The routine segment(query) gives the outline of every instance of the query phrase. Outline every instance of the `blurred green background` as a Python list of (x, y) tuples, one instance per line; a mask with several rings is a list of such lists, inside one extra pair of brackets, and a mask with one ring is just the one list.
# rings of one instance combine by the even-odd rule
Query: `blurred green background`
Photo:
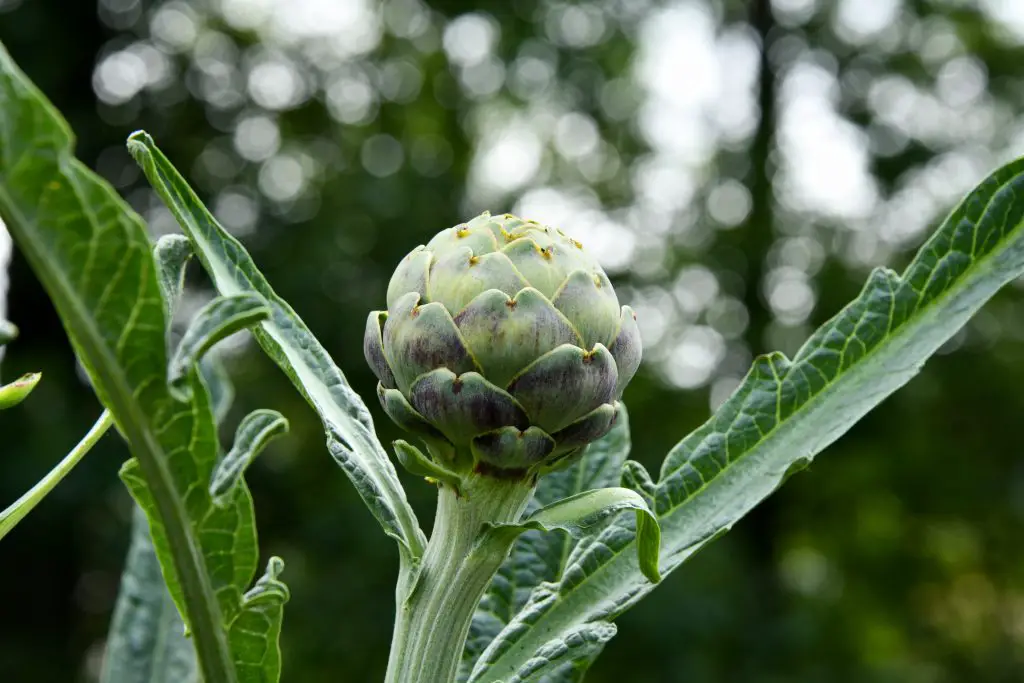
[[(634, 456), (655, 470), (666, 451), (729, 394), (758, 352), (779, 348), (789, 353), (856, 293), (873, 265), (901, 266), (955, 201), (995, 165), (1024, 151), (1024, 3), (1013, 0), (478, 0), (99, 0), (0, 0), (0, 41), (72, 123), (81, 158), (112, 182), (148, 221), (155, 236), (176, 228), (125, 153), (123, 141), (136, 127), (149, 130), (336, 358), (358, 392), (373, 399), (373, 381), (359, 351), (366, 312), (381, 305), (389, 272), (405, 251), (483, 209), (515, 212), (562, 228), (600, 255), (623, 301), (638, 310), (646, 363), (626, 394), (633, 422)], [(687, 564), (619, 622), (620, 631), (589, 675), (588, 682), (1007, 682), (1024, 680), (1024, 462), (1018, 436), (1024, 400), (1024, 291), (1011, 286), (987, 306), (914, 380), (716, 544)], [(240, 416), (257, 407), (277, 408), (293, 426), (250, 470), (264, 554), (283, 555), (291, 591), (283, 639), (286, 682), (381, 681), (390, 637), (397, 556), (326, 451), (317, 419), (273, 365), (243, 339), (223, 349), (239, 391), (227, 438)], [(0, 547), (0, 681), (94, 681), (127, 543), (130, 504), (115, 474), (127, 450), (111, 435)], [(42, 369), (45, 379), (27, 404), (0, 414), (0, 506), (18, 497), (74, 444), (101, 411), (81, 376), (52, 307), (19, 256), (15, 255), (9, 315), (24, 331), (3, 362), (6, 375)], [(430, 524), (433, 490), (402, 474), (422, 520)], [(210, 296), (208, 283), (196, 272), (188, 285), (192, 310)], [(382, 439), (399, 435), (371, 400)]]

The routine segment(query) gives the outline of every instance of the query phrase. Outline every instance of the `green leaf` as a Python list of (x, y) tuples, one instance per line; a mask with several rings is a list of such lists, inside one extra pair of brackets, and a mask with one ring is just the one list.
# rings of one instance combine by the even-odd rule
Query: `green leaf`
[[(280, 629), (281, 601), (269, 606), (250, 600), (246, 590), (254, 578), (258, 564), (258, 551), (252, 498), (243, 480), (236, 479), (233, 487), (215, 502), (209, 493), (219, 449), (209, 393), (194, 364), (187, 376), (190, 386), (191, 400), (188, 404), (194, 417), (187, 444), (170, 453), (171, 466), (183, 495), (216, 597), (220, 619), (227, 632), (234, 668), (239, 683), (278, 681), (280, 674), (280, 655), (277, 640)], [(173, 567), (165, 560), (170, 556), (171, 547), (165, 528), (157, 513), (152, 491), (143, 476), (137, 459), (131, 459), (121, 468), (120, 476), (149, 519), (153, 542), (163, 566), (171, 596), (180, 609), (183, 605), (183, 594)], [(180, 415), (172, 424), (179, 425), (187, 418)]]
[(198, 683), (194, 646), (184, 633), (184, 626), (165, 584), (149, 533), (146, 517), (136, 505), (133, 516), (132, 536), (117, 602), (115, 606), (99, 683)]
[(582, 625), (570, 632), (562, 639), (550, 642), (539, 649), (535, 655), (523, 665), (523, 667), (508, 679), (506, 683), (552, 683), (556, 681), (567, 683), (575, 683), (583, 680), (584, 675), (592, 662), (616, 633), (616, 626), (607, 622), (598, 622)]
[(627, 461), (624, 465), (622, 471), (621, 480), (622, 486), (630, 489), (642, 496), (649, 506), (653, 509), (655, 505), (655, 498), (657, 491), (657, 486), (646, 469), (641, 463), (634, 461)]
[(289, 426), (287, 419), (275, 410), (261, 409), (251, 413), (244, 418), (237, 429), (233, 446), (229, 452), (216, 466), (213, 472), (210, 485), (210, 493), (215, 504), (222, 507), (229, 505), (233, 495), (242, 479), (245, 470), (270, 441), (287, 433)]
[(396, 440), (393, 444), (397, 458), (402, 466), (412, 475), (439, 482), (449, 485), (457, 493), (461, 491), (462, 479), (458, 474), (441, 466), (426, 456), (416, 447), (403, 440)]
[(106, 432), (113, 423), (110, 413), (105, 410), (98, 420), (72, 451), (61, 460), (52, 470), (16, 501), (0, 513), (0, 540), (4, 537), (48, 495), (67, 475)]
[(223, 363), (217, 355), (211, 354), (202, 358), (199, 364), (199, 370), (204, 382), (209, 389), (211, 405), (216, 423), (219, 424), (223, 422), (232, 405), (235, 393), (234, 386)]
[(197, 361), (218, 341), (268, 318), (270, 311), (261, 298), (250, 294), (217, 297), (209, 302), (196, 314), (178, 345), (169, 365), (168, 382), (171, 393), (177, 400), (186, 401), (189, 397), (189, 385), (188, 374)]
[(157, 275), (165, 306), (166, 319), (171, 320), (176, 306), (184, 287), (184, 279), (187, 266), (192, 254), (191, 244), (185, 236), (174, 234), (160, 236), (154, 248), (154, 254), (157, 265)]
[[(132, 539), (110, 628), (100, 683), (188, 683), (197, 681), (194, 649), (184, 632), (184, 625), (164, 581), (149, 531), (145, 514), (135, 505), (133, 516)], [(214, 355), (202, 358), (200, 368), (210, 390), (216, 422), (220, 426), (232, 400), (233, 390), (229, 379)], [(162, 250), (159, 245), (166, 240), (162, 237), (154, 251), (159, 269), (169, 262), (179, 261), (183, 270), (186, 260), (167, 254), (184, 253), (179, 250)], [(166, 301), (177, 302), (181, 279), (161, 277), (161, 287)], [(188, 245), (188, 240), (180, 236), (174, 241)]]
[(146, 133), (138, 131), (129, 138), (129, 149), (158, 193), (171, 210), (193, 244), (193, 248), (221, 294), (227, 296), (244, 293), (259, 295), (271, 309), (271, 317), (254, 330), (254, 336), (266, 352), (284, 371), (321, 417), (327, 433), (329, 450), (349, 477), (358, 492), (386, 532), (398, 541), (407, 567), (423, 553), (425, 539), (392, 464), (375, 434), (369, 411), (325, 350), (290, 306), (275, 293), (240, 243), (224, 230)]
[(0, 386), (0, 410), (11, 408), (23, 402), (34, 389), (41, 378), (41, 373), (29, 373), (6, 385)]
[[(493, 580), (474, 615), (460, 668), (459, 681), (466, 681), (477, 657), (526, 603), (531, 593), (538, 585), (559, 579), (577, 539), (567, 534), (548, 534), (537, 531), (526, 531), (516, 542), (509, 556)], [(533, 512), (545, 506), (584, 491), (617, 485), (630, 450), (629, 419), (625, 404), (621, 404), (616, 420), (608, 434), (588, 446), (580, 457), (569, 467), (542, 477), (528, 511)]]
[[(244, 610), (241, 596), (256, 572), (256, 545), (251, 500), (242, 486), (231, 518), (216, 513), (208, 494), (209, 476), (219, 451), (207, 391), (193, 369), (189, 374), (194, 398), (186, 403), (175, 401), (168, 392), (165, 311), (151, 246), (141, 219), (118, 197), (111, 187), (72, 156), (72, 135), (56, 110), (0, 49), (0, 211), (15, 241), (53, 301), (91, 383), (136, 456), (124, 468), (132, 492), (146, 512), (165, 579), (191, 631), (204, 680), (214, 683), (242, 683), (248, 680), (277, 681), (280, 670), (272, 656), (256, 663), (246, 659), (251, 651), (228, 638), (228, 630)], [(263, 667), (260, 678), (241, 677), (253, 665)], [(276, 626), (257, 635), (262, 638), (273, 638)]]
[[(1022, 158), (996, 171), (967, 196), (917, 254), (902, 276), (886, 269), (875, 270), (858, 297), (818, 330), (790, 361), (777, 352), (758, 359), (742, 384), (707, 423), (681, 441), (666, 457), (655, 492), (656, 510), (663, 532), (662, 567), (666, 574), (727, 530), (780, 485), (795, 463), (805, 464), (918, 372), (926, 360), (1004, 285), (1024, 273), (1024, 162)], [(620, 516), (594, 540), (584, 540), (574, 549), (571, 566), (557, 583), (535, 590), (529, 602), (480, 657), (470, 680), (487, 683), (515, 676), (540, 649), (561, 640), (581, 626), (614, 618), (652, 590), (638, 569), (628, 517)]]
[[(281, 664), (281, 655), (278, 643), (283, 619), (283, 607), (289, 598), (288, 587), (278, 578), (284, 569), (284, 561), (275, 555), (269, 559), (265, 572), (251, 589), (242, 596), (241, 609), (229, 629), (229, 638), (236, 656), (239, 680), (259, 683), (278, 680)], [(268, 677), (268, 672), (273, 672), (273, 678)]]
[(496, 525), (491, 529), (491, 533), (518, 535), (527, 530), (546, 532), (557, 530), (565, 531), (575, 538), (583, 538), (586, 534), (602, 527), (602, 523), (623, 510), (635, 510), (637, 546), (640, 568), (645, 577), (653, 583), (659, 582), (658, 560), (660, 541), (660, 529), (656, 518), (641, 495), (627, 488), (616, 487), (590, 490), (563, 499), (537, 510), (521, 522), (513, 525)]

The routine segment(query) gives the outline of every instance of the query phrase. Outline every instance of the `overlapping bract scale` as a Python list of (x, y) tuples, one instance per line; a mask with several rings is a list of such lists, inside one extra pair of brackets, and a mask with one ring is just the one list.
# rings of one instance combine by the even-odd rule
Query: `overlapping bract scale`
[(434, 457), (468, 452), (479, 471), (524, 473), (566, 457), (608, 431), (616, 416), (619, 396), (640, 365), (640, 338), (633, 311), (620, 305), (606, 274), (580, 243), (551, 228), (509, 215), (493, 217), (485, 213), (463, 224), (442, 231), (400, 261), (387, 290), (388, 311), (369, 314), (363, 351), (379, 382), (378, 393), (385, 411), (397, 424), (423, 439)]

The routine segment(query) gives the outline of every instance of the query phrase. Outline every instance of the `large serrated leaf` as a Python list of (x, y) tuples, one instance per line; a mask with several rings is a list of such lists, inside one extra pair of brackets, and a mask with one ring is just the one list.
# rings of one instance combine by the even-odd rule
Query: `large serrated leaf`
[[(150, 243), (142, 221), (107, 184), (72, 156), (73, 137), (59, 114), (0, 48), (0, 211), (16, 243), (53, 300), (76, 351), (97, 393), (136, 456), (127, 467), (132, 490), (147, 513), (165, 579), (191, 630), (204, 678), (210, 682), (277, 681), (280, 663), (230, 636), (227, 617), (245, 615), (243, 592), (255, 575), (255, 539), (251, 501), (241, 492), (232, 519), (206, 515), (211, 505), (208, 492), (209, 473), (217, 454), (216, 432), (205, 387), (192, 370), (192, 401), (176, 402), (168, 393), (165, 312)], [(261, 635), (276, 642), (277, 624), (269, 624)], [(232, 548), (249, 548), (237, 558), (224, 554)], [(259, 677), (245, 674), (257, 667)]]
[[(966, 322), (1001, 287), (1024, 273), (1024, 158), (997, 170), (972, 191), (917, 254), (902, 276), (885, 269), (875, 270), (859, 296), (813, 335), (790, 362), (781, 353), (758, 358), (744, 382), (707, 423), (679, 443), (666, 458), (654, 495), (663, 534), (662, 567), (667, 573), (728, 529), (780, 485), (795, 462), (808, 461), (848, 430), (861, 417), (914, 376), (928, 358)], [(515, 677), (541, 648), (584, 625), (612, 619), (650, 592), (637, 567), (629, 516), (622, 516), (596, 539), (579, 543), (561, 580), (536, 590), (526, 606), (480, 656), (470, 680), (486, 683)]]
[[(109, 632), (100, 683), (197, 683), (194, 647), (185, 635), (183, 622), (165, 584), (149, 531), (145, 514), (136, 506), (133, 511), (132, 537)], [(208, 372), (204, 377), (211, 391), (217, 423), (221, 423), (233, 393), (229, 377), (218, 372)], [(154, 251), (161, 271), (172, 273), (187, 260), (181, 250), (161, 248), (159, 243)], [(161, 278), (161, 288), (170, 314), (181, 290), (183, 267), (176, 275)], [(219, 406), (217, 396), (225, 404)]]
[(326, 351), (290, 306), (275, 293), (242, 245), (223, 229), (147, 134), (138, 131), (129, 138), (130, 150), (193, 244), (194, 249), (222, 295), (254, 294), (262, 298), (271, 310), (270, 318), (254, 329), (255, 337), (265, 351), (284, 371), (321, 417), (328, 436), (328, 447), (387, 534), (397, 540), (407, 561), (422, 555), (425, 539), (392, 464), (375, 434), (369, 411)]
[[(577, 540), (569, 535), (528, 530), (516, 542), (509, 556), (497, 573), (475, 613), (460, 669), (459, 680), (466, 681), (477, 658), (502, 629), (525, 605), (531, 592), (542, 583), (558, 580)], [(604, 437), (589, 445), (583, 455), (569, 468), (543, 476), (527, 511), (531, 513), (543, 507), (582, 492), (616, 485), (630, 450), (629, 418), (625, 405), (621, 404), (617, 418), (611, 430)]]
[(110, 629), (100, 683), (196, 683), (198, 679), (193, 644), (185, 635), (183, 622), (166, 588), (150, 536), (146, 516), (136, 506), (133, 516), (131, 542)]

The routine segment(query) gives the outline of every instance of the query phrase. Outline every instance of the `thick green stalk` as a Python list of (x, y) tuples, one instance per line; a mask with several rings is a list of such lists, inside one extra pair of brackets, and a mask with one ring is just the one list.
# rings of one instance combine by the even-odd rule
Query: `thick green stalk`
[(98, 420), (71, 452), (34, 486), (0, 514), (0, 540), (8, 533), (66, 476), (91, 449), (113, 424), (113, 420), (109, 411), (104, 411)]
[(533, 492), (533, 486), (525, 482), (473, 476), (463, 483), (460, 496), (449, 486), (440, 486), (434, 529), (423, 556), (417, 581), (409, 595), (398, 594), (394, 635), (386, 683), (452, 683), (455, 678), (474, 611), (488, 585), (507, 555), (514, 540), (507, 534), (487, 534), (485, 525), (518, 522)]

